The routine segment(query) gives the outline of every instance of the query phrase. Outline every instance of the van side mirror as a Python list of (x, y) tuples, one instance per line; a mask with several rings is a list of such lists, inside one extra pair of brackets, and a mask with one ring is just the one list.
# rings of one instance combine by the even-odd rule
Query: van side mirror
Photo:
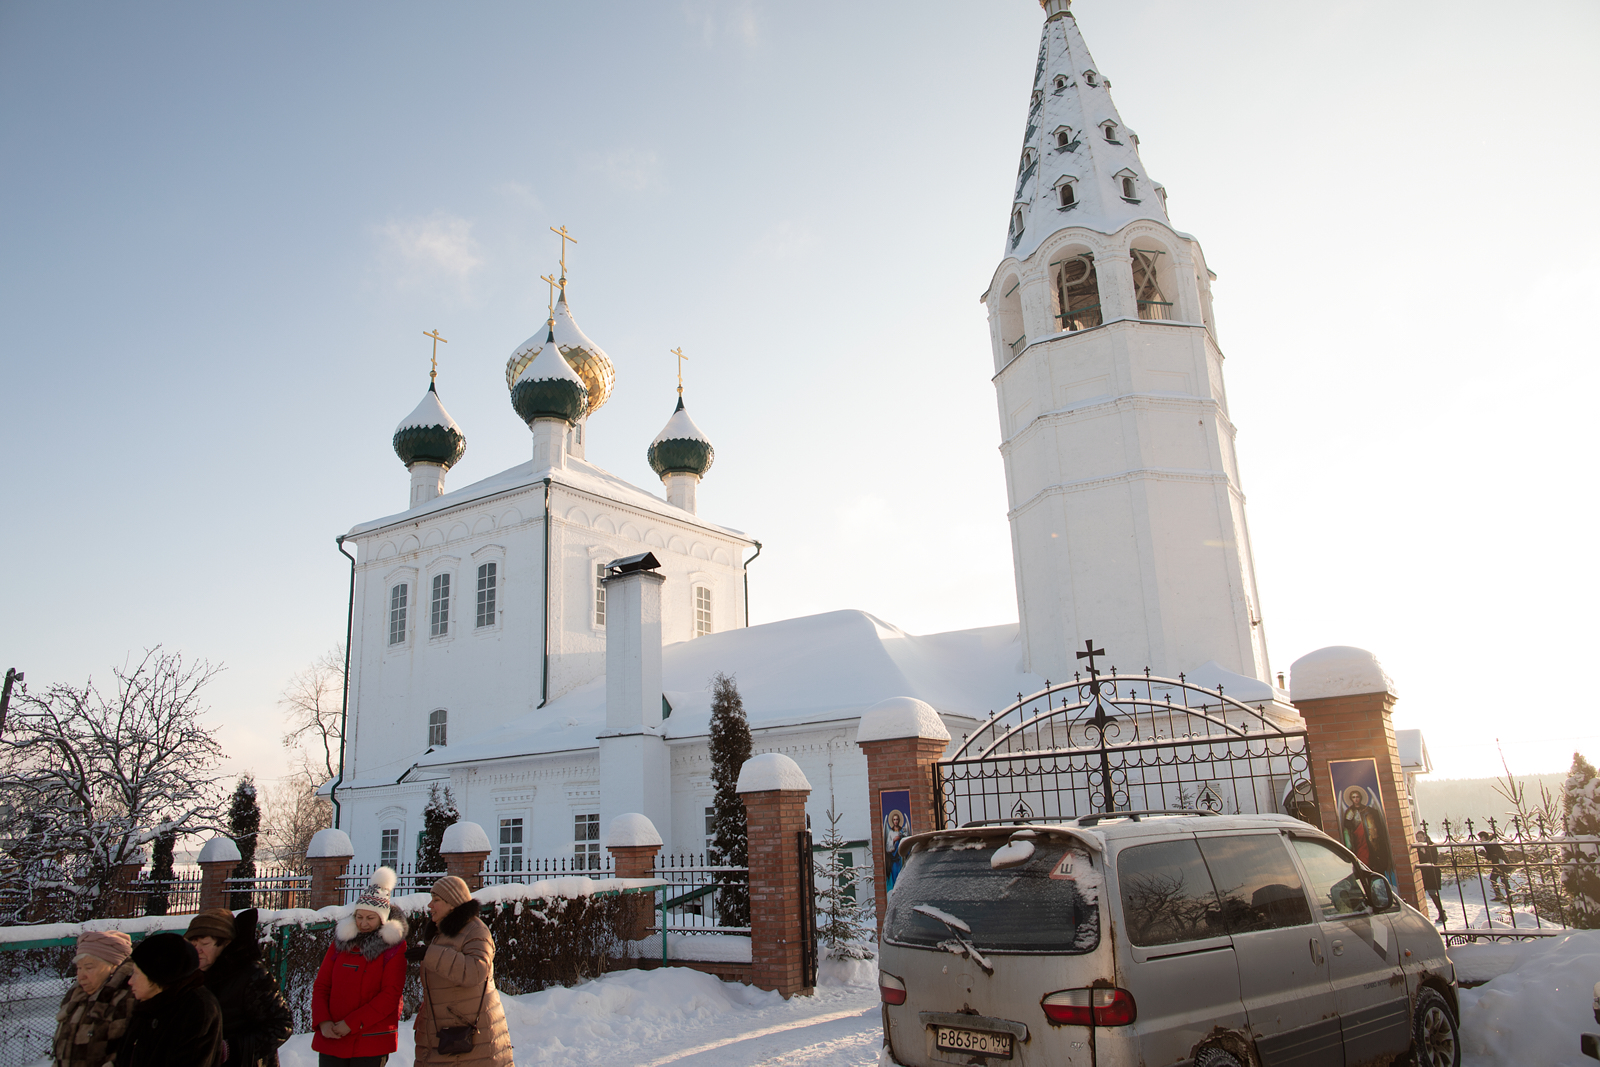
[(1374, 911), (1381, 912), (1389, 910), (1394, 906), (1394, 897), (1391, 887), (1386, 878), (1380, 875), (1369, 877), (1367, 884), (1369, 902)]

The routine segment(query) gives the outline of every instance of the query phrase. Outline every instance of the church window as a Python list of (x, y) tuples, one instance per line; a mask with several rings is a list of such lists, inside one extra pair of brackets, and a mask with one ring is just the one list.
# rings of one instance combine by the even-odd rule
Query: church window
[(1064, 208), (1071, 207), (1076, 203), (1076, 199), (1073, 182), (1067, 181), (1060, 185), (1058, 191), (1060, 207)]
[(1054, 80), (1055, 91), (1059, 93), (1067, 87), (1068, 81), (1066, 75), (1057, 75)]
[(1023, 150), (1019, 169), (1019, 173), (1029, 167), (1035, 161), (1035, 153), (1034, 149), (1030, 147)]
[(1072, 129), (1067, 126), (1062, 126), (1055, 131), (1056, 145), (1058, 149), (1067, 149), (1072, 146), (1073, 142), (1072, 137)]
[(400, 583), (391, 588), (389, 620), (389, 645), (403, 644), (406, 639), (408, 583)]
[(606, 624), (606, 608), (605, 563), (595, 563), (594, 568), (594, 626), (603, 628)]
[(1104, 137), (1107, 142), (1116, 144), (1121, 143), (1117, 139), (1117, 127), (1115, 123), (1111, 122), (1107, 122), (1103, 124)]
[(519, 872), (523, 870), (523, 848), (524, 820), (520, 817), (508, 817), (499, 819), (498, 868), (499, 872)]
[(711, 603), (712, 597), (711, 590), (704, 586), (695, 586), (694, 591), (694, 637), (697, 638), (712, 633), (712, 608)]
[(1131, 249), (1133, 279), (1139, 316), (1143, 320), (1170, 320), (1172, 303), (1165, 299), (1159, 284), (1158, 257), (1163, 253), (1153, 250)]
[(1022, 234), (1024, 229), (1024, 212), (1019, 208), (1014, 211), (1012, 219), (1012, 235), (1013, 241), (1018, 240)]
[(1124, 177), (1122, 180), (1122, 195), (1126, 198), (1133, 199), (1136, 194), (1136, 189), (1135, 180), (1131, 177)]
[(399, 863), (399, 845), (401, 830), (397, 828), (385, 828), (381, 830), (379, 859), (381, 865), (396, 868)]
[(1098, 85), (1098, 75), (1092, 70), (1086, 70), (1083, 75), (1085, 82), (1092, 87)]
[(599, 813), (574, 815), (574, 869), (583, 869), (598, 870), (601, 866)]
[(434, 576), (432, 582), (430, 612), (430, 637), (447, 636), (449, 628), (450, 574), (446, 573)]
[(428, 730), (428, 747), (445, 747), (447, 743), (447, 728), (448, 712), (444, 709), (437, 709), (429, 713)]
[(497, 583), (497, 563), (489, 562), (479, 566), (477, 570), (477, 596), (476, 627), (480, 628), (494, 625), (497, 620), (496, 605)]
[(713, 851), (716, 832), (715, 808), (707, 805), (704, 809), (705, 835), (705, 844), (708, 852)]
[(1061, 330), (1076, 331), (1099, 326), (1103, 322), (1095, 261), (1088, 253), (1067, 257), (1056, 264), (1055, 283)]

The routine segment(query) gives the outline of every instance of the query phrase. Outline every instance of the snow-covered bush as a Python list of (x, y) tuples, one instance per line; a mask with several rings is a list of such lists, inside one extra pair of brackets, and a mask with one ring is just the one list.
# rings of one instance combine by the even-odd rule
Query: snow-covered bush
[(442, 790), (438, 782), (430, 784), (429, 797), (423, 812), (424, 829), (419, 840), (416, 862), (418, 872), (432, 873), (446, 871), (446, 866), (440, 851), (445, 829), (461, 819), (448, 784)]
[[(1572, 926), (1584, 929), (1600, 929), (1600, 846), (1591, 842), (1568, 845), (1563, 852), (1562, 883), (1568, 895)], [(1568, 836), (1600, 837), (1600, 774), (1582, 755), (1575, 753), (1571, 770), (1564, 783), (1562, 802), (1564, 828)]]
[(846, 862), (845, 841), (837, 826), (842, 816), (831, 807), (827, 813), (829, 828), (819, 843), (826, 859), (818, 873), (824, 887), (817, 892), (818, 934), (826, 958), (841, 960), (871, 960), (875, 955), (869, 946), (874, 938), (872, 910), (862, 897), (871, 898), (874, 890), (870, 867), (866, 879), (860, 879), (855, 868)]

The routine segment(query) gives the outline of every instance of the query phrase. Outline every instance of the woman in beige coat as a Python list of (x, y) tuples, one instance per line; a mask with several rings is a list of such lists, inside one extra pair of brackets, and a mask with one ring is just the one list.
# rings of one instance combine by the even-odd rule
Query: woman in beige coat
[[(432, 920), (425, 932), (426, 944), (407, 949), (407, 958), (420, 963), (425, 997), (415, 1016), (416, 1067), (459, 1065), (466, 1067), (513, 1067), (513, 1053), (507, 1023), (494, 982), (494, 944), (488, 927), (478, 916), (480, 906), (461, 877), (447, 876), (434, 883), (429, 909)], [(471, 1051), (444, 1055), (439, 1050), (438, 1030), (471, 1026)]]

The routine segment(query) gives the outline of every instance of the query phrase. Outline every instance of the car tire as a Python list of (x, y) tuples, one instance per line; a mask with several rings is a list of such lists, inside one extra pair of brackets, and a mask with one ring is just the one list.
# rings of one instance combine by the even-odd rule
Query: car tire
[(1195, 1067), (1245, 1067), (1238, 1057), (1228, 1050), (1218, 1046), (1209, 1046), (1199, 1051), (1193, 1062)]
[(1461, 1067), (1461, 1043), (1457, 1021), (1444, 997), (1435, 989), (1425, 988), (1418, 994), (1413, 1023), (1413, 1051), (1412, 1062), (1419, 1067)]

